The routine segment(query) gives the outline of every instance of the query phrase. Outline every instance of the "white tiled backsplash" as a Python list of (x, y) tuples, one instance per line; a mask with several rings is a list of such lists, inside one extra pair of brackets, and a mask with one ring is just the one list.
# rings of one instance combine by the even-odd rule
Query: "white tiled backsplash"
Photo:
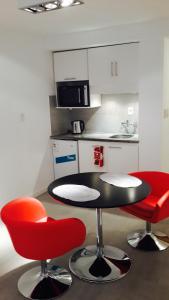
[[(120, 94), (116, 95), (102, 95), (102, 105), (100, 108), (90, 109), (82, 109), (74, 110), (70, 111), (70, 120), (74, 120), (79, 119), (83, 120), (85, 122), (86, 132), (116, 132), (123, 131), (123, 128), (121, 127), (121, 123), (127, 120), (131, 123), (137, 122), (137, 126), (138, 124), (139, 106), (139, 94)], [(138, 130), (138, 125), (137, 129)]]

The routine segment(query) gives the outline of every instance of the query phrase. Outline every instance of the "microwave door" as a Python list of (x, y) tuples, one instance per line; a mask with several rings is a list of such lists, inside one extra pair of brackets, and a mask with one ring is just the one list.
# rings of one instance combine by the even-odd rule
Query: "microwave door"
[(58, 105), (62, 107), (85, 107), (90, 106), (90, 97), (88, 81), (87, 82), (81, 81), (77, 82), (63, 82), (57, 83), (57, 93)]
[(81, 90), (82, 89), (78, 88), (78, 106), (81, 106)]
[(79, 100), (80, 101), (78, 89), (77, 91), (77, 88), (73, 87), (61, 87), (59, 90), (59, 96), (58, 94), (59, 101), (59, 105), (63, 107), (73, 107), (80, 106)]

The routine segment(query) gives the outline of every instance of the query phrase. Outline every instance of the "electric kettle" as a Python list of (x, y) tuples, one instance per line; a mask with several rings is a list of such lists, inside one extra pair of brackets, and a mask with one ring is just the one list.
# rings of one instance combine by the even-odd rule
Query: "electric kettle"
[(72, 128), (72, 133), (75, 134), (80, 134), (84, 131), (85, 127), (84, 121), (80, 120), (75, 120), (71, 122)]

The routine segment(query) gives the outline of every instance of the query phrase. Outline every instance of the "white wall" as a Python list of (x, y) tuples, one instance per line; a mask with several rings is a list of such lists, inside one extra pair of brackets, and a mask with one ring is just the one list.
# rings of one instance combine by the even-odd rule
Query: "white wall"
[(156, 170), (161, 169), (161, 150), (162, 116), (163, 84), (163, 64), (164, 42), (164, 38), (169, 35), (169, 20), (161, 20), (154, 22), (141, 23), (122, 26), (116, 26), (107, 29), (63, 35), (52, 36), (48, 36), (45, 41), (46, 45), (48, 49), (57, 50), (80, 48), (101, 45), (112, 44), (135, 41), (140, 41), (140, 81), (139, 104), (140, 116), (139, 114), (140, 142), (140, 169), (149, 170)]
[(42, 47), (41, 42), (33, 37), (15, 35), (1, 32), (0, 35), (0, 206), (5, 202), (15, 197), (26, 195), (33, 195), (44, 191), (53, 178), (51, 161), (51, 154), (49, 144), (50, 128), (49, 105), (49, 100), (48, 96), (53, 93), (53, 77), (51, 63), (51, 53)]
[(49, 35), (40, 40), (36, 37), (22, 36), (12, 33), (0, 32), (0, 135), (1, 139), (0, 148), (0, 198), (2, 203), (20, 195), (29, 195), (38, 193), (44, 190), (52, 179), (52, 164), (51, 153), (49, 149), (50, 124), (49, 117), (49, 104), (48, 96), (54, 93), (50, 50), (54, 50), (78, 48), (96, 45), (101, 45), (137, 41), (141, 41), (140, 52), (140, 95), (139, 99), (140, 117), (140, 169), (161, 169), (161, 138), (162, 128), (161, 124), (163, 88), (162, 89), (163, 72), (162, 68), (163, 64), (163, 48), (164, 37), (169, 36), (169, 20), (154, 22), (140, 24), (134, 24), (123, 26), (116, 26), (108, 29), (64, 35)]
[[(124, 121), (129, 120), (132, 125), (136, 121), (138, 125), (138, 94), (118, 94), (114, 95), (102, 95), (102, 104), (100, 108), (86, 109), (76, 110), (71, 110), (70, 113), (71, 120), (76, 120), (78, 112), (78, 119), (85, 121), (85, 130), (88, 132), (99, 132), (116, 133), (120, 131), (123, 132), (124, 128), (121, 126), (121, 122), (126, 122)], [(131, 115), (128, 114), (128, 110), (129, 106), (133, 108), (133, 114)], [(134, 130), (133, 126), (130, 126), (131, 133)]]
[(162, 150), (161, 154), (162, 168), (163, 170), (167, 170), (169, 173), (169, 38), (165, 38), (164, 51), (164, 89), (163, 108), (164, 106), (163, 114), (162, 119), (163, 117), (162, 130)]
[(164, 52), (163, 43), (163, 39), (154, 38), (150, 38), (150, 40), (147, 40), (140, 45), (140, 96), (139, 125), (140, 143), (139, 147), (140, 165), (140, 169), (157, 170), (161, 170), (161, 141), (162, 119), (163, 97), (163, 50)]

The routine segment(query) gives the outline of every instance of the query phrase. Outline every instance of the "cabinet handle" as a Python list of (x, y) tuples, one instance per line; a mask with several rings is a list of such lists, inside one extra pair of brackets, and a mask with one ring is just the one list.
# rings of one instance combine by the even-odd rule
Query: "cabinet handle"
[(107, 148), (112, 149), (122, 149), (122, 147), (118, 146), (110, 146)]
[(118, 76), (118, 64), (116, 60), (115, 65), (115, 76)]
[(111, 75), (113, 78), (114, 74), (114, 64), (115, 63), (111, 62)]
[(81, 103), (81, 99), (80, 88), (78, 88), (78, 103), (80, 104)]
[(92, 145), (93, 148), (97, 147), (102, 146), (101, 144), (97, 145), (99, 144)]
[(69, 78), (64, 78), (64, 80), (70, 80), (68, 81), (75, 80), (77, 79), (74, 77), (67, 77)]

